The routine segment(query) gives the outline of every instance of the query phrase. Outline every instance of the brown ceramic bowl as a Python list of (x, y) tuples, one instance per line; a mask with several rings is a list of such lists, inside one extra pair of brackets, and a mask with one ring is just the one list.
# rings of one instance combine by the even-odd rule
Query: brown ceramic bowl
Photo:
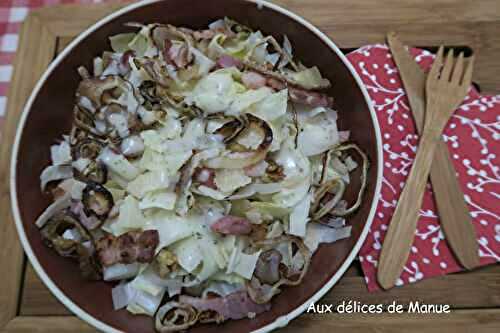
[[(353, 260), (366, 236), (373, 217), (381, 181), (381, 140), (375, 115), (360, 79), (339, 49), (324, 34), (298, 16), (276, 5), (245, 0), (216, 0), (208, 1), (186, 0), (153, 0), (133, 4), (103, 19), (82, 34), (57, 57), (38, 83), (26, 106), (18, 129), (12, 158), (11, 173), (11, 192), (14, 214), (20, 238), (30, 261), (41, 278), (58, 299), (79, 317), (103, 331), (112, 332), (154, 332), (153, 320), (149, 317), (132, 315), (125, 310), (114, 311), (112, 306), (111, 283), (86, 281), (81, 276), (74, 262), (59, 256), (43, 245), (39, 232), (34, 222), (50, 202), (49, 198), (41, 193), (39, 178), (41, 171), (49, 162), (51, 144), (64, 133), (68, 133), (71, 124), (75, 90), (80, 79), (75, 69), (82, 64), (90, 68), (93, 58), (109, 48), (107, 37), (128, 30), (125, 22), (162, 22), (197, 28), (205, 27), (208, 23), (225, 16), (231, 17), (244, 24), (279, 38), (285, 33), (293, 44), (295, 56), (309, 66), (317, 65), (325, 76), (334, 83), (329, 92), (335, 99), (339, 117), (339, 128), (351, 130), (352, 137), (369, 155), (371, 162), (368, 186), (361, 209), (347, 221), (353, 226), (351, 237), (329, 245), (322, 245), (313, 257), (312, 263), (303, 283), (299, 286), (287, 288), (272, 301), (272, 309), (251, 320), (228, 321), (222, 325), (200, 325), (193, 328), (192, 332), (215, 332), (221, 329), (228, 332), (266, 331), (285, 325), (328, 291), (338, 280)], [(353, 186), (359, 186), (359, 181), (355, 177)]]

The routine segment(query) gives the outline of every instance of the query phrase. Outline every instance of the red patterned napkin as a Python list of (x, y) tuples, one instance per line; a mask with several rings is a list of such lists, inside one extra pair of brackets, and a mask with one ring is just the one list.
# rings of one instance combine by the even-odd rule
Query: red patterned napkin
[[(348, 56), (367, 88), (377, 115), (382, 134), (384, 167), (382, 190), (374, 221), (359, 257), (369, 290), (374, 291), (380, 289), (376, 281), (377, 262), (386, 231), (406, 179), (409, 173), (418, 143), (418, 137), (409, 105), (398, 71), (387, 45), (369, 45), (352, 52)], [(500, 156), (500, 96), (482, 96), (472, 87), (467, 97), (452, 117), (444, 132), (443, 137), (448, 146), (477, 232), (480, 251), (481, 264), (485, 265), (500, 261)], [(441, 230), (430, 183), (424, 197), (413, 245), (403, 272), (397, 282), (397, 286), (415, 282), (423, 279), (462, 270), (452, 253)], [(430, 52), (412, 48), (411, 53), (422, 68), (428, 70), (435, 57)]]

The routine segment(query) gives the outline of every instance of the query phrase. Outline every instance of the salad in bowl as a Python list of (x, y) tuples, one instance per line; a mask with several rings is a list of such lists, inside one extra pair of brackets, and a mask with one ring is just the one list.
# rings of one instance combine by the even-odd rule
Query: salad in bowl
[[(325, 92), (332, 84), (315, 66), (307, 67), (294, 57), (293, 47), (285, 35), (281, 41), (224, 17), (199, 30), (158, 23), (148, 24), (128, 23), (138, 31), (110, 36), (110, 49), (94, 59), (92, 68), (78, 67), (81, 80), (76, 91), (72, 129), (51, 147), (51, 164), (40, 174), (41, 190), (53, 195), (53, 202), (35, 221), (45, 244), (61, 256), (72, 258), (88, 280), (103, 280), (113, 284), (111, 295), (115, 309), (152, 317), (158, 332), (186, 330), (193, 325), (254, 317), (270, 309), (272, 298), (287, 288), (308, 282), (303, 278), (320, 243), (331, 243), (350, 236), (349, 216), (360, 207), (367, 180), (369, 162), (365, 151), (349, 140), (349, 129), (338, 129), (334, 100)], [(355, 171), (361, 179), (353, 203), (344, 199)]]

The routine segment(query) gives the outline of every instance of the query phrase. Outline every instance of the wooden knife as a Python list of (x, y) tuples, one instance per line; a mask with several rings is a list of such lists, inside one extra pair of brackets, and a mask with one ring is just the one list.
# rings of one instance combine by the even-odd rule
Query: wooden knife
[[(479, 265), (478, 245), (475, 231), (467, 205), (464, 199), (464, 195), (460, 187), (449, 153), (447, 145), (442, 141), (440, 141), (435, 153), (430, 176), (441, 224), (447, 240), (459, 262), (467, 269), (471, 269)], [(390, 49), (400, 73), (409, 101), (418, 132), (422, 132), (425, 114), (425, 86), (426, 76), (398, 38), (395, 33), (389, 33), (387, 38)], [(380, 262), (385, 261), (385, 265), (390, 260), (386, 257), (393, 251), (383, 251), (388, 255), (380, 257)], [(391, 249), (395, 252), (400, 249)]]

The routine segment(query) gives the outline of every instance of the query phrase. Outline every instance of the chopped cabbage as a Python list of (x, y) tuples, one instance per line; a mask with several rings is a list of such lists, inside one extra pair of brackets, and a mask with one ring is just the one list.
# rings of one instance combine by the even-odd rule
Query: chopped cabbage
[(145, 219), (139, 207), (139, 202), (131, 195), (127, 195), (120, 206), (118, 220), (110, 225), (110, 228), (113, 232), (113, 234), (118, 235), (122, 234), (130, 230), (143, 228), (145, 221)]
[(215, 71), (201, 79), (197, 84), (191, 94), (187, 99), (188, 101), (192, 101), (196, 106), (200, 108), (208, 114), (225, 111), (230, 106), (234, 99), (237, 91), (233, 78), (230, 72)]
[(142, 198), (149, 192), (157, 190), (166, 189), (169, 187), (170, 183), (169, 177), (166, 171), (162, 170), (158, 171), (149, 171), (145, 173), (140, 175), (128, 184), (127, 191), (133, 195), (138, 198)]
[(215, 66), (215, 62), (214, 62), (197, 49), (191, 46), (190, 50), (194, 56), (195, 65), (196, 64), (197, 64), (199, 68), (198, 72), (198, 76), (203, 76), (209, 73), (211, 69)]
[(70, 164), (72, 160), (71, 155), (71, 149), (69, 144), (67, 141), (63, 141), (58, 145), (52, 145), (51, 148), (51, 156), (52, 164), (55, 165), (59, 165)]
[(289, 234), (301, 237), (304, 237), (306, 234), (306, 225), (309, 220), (308, 216), (310, 208), (312, 197), (312, 193), (309, 193), (296, 205), (290, 215), (289, 224)]
[(123, 199), (125, 197), (126, 191), (118, 188), (108, 188), (109, 191), (112, 195), (115, 204), (119, 201)]
[(46, 185), (51, 181), (67, 179), (73, 177), (73, 171), (71, 166), (65, 165), (50, 165), (44, 169), (40, 176), (41, 183), (41, 187), (42, 191), (45, 190)]
[(293, 57), (293, 51), (292, 46), (290, 41), (286, 35), (284, 35), (283, 40), (283, 50), (287, 56), (288, 57), (283, 57), (283, 58), (280, 62), (278, 67), (281, 68), (282, 68), (288, 64), (289, 63), (289, 59), (292, 59)]
[(113, 288), (112, 290), (112, 294), (113, 306), (114, 310), (117, 310), (125, 308), (132, 300), (135, 296), (136, 293), (135, 289), (131, 288), (130, 283), (121, 283)]
[(147, 293), (151, 295), (156, 296), (160, 294), (164, 291), (164, 287), (155, 282), (160, 279), (159, 278), (154, 271), (151, 266), (150, 266), (145, 269), (133, 279), (130, 283), (132, 288)]
[(281, 205), (278, 205), (272, 202), (253, 201), (250, 204), (251, 209), (255, 209), (263, 214), (267, 214), (277, 219), (281, 219), (289, 215), (291, 210)]
[(139, 208), (143, 210), (151, 208), (159, 208), (167, 210), (174, 210), (177, 196), (176, 193), (172, 192), (168, 190), (155, 190), (157, 191), (150, 192), (146, 194), (139, 204)]
[(289, 71), (284, 72), (289, 79), (307, 89), (314, 89), (321, 88), (329, 86), (329, 81), (321, 76), (319, 69), (315, 65), (314, 67), (305, 69), (299, 72)]
[(266, 121), (267, 122), (271, 122), (279, 118), (285, 114), (287, 110), (288, 98), (288, 92), (287, 88), (282, 90), (268, 95), (253, 106), (248, 112)]
[(234, 99), (225, 112), (228, 115), (237, 115), (241, 113), (252, 105), (266, 99), (266, 98), (272, 94), (272, 90), (267, 87), (262, 87), (255, 90), (249, 90), (235, 96), (232, 98)]
[(228, 193), (232, 193), (237, 189), (250, 183), (251, 182), (251, 178), (245, 175), (244, 170), (240, 169), (218, 169), (215, 173), (215, 183), (219, 189), (223, 192)]
[(140, 137), (141, 137), (144, 143), (144, 146), (150, 149), (160, 153), (164, 151), (163, 144), (164, 139), (166, 139), (160, 134), (164, 131), (161, 132), (156, 130), (145, 130), (140, 133)]
[(121, 53), (122, 53), (130, 49), (129, 45), (135, 37), (137, 35), (134, 33), (121, 33), (123, 34), (119, 34), (109, 37), (110, 43), (112, 48), (114, 52)]
[(134, 296), (130, 301), (127, 306), (128, 311), (134, 314), (144, 314), (153, 317), (157, 310), (162, 300), (165, 293), (165, 289), (157, 295), (153, 295), (136, 289), (131, 284), (131, 288), (136, 290)]
[(282, 235), (284, 231), (283, 226), (283, 225), (280, 221), (276, 221), (271, 225), (267, 234), (266, 235), (266, 239), (269, 239), (276, 238)]
[(130, 41), (128, 45), (129, 49), (135, 51), (135, 56), (137, 57), (150, 56), (155, 55), (158, 51), (154, 45), (152, 41), (148, 36), (150, 35), (150, 26), (146, 26), (142, 28), (140, 32), (136, 34), (134, 38)]
[[(175, 139), (180, 137), (182, 133), (182, 125), (181, 121), (177, 118), (173, 116), (168, 116), (164, 119), (159, 122), (164, 126), (159, 127), (157, 130), (158, 134), (164, 139)], [(143, 132), (140, 133), (144, 133), (144, 130)]]
[(281, 242), (275, 247), (277, 251), (279, 251), (282, 256), (282, 261), (287, 267), (291, 267), (292, 257), (292, 246), (291, 242)]
[(181, 151), (177, 151), (165, 153), (160, 153), (156, 152), (152, 149), (146, 148), (141, 159), (139, 163), (141, 169), (145, 170), (156, 171), (164, 170), (167, 171), (168, 175), (171, 176), (175, 175), (179, 170), (189, 159), (192, 155), (192, 150)]
[(260, 131), (256, 131), (251, 128), (248, 128), (244, 130), (238, 135), (236, 142), (241, 145), (248, 149), (252, 150), (256, 150), (262, 142), (264, 139), (264, 137)]
[(199, 241), (193, 237), (191, 237), (180, 241), (174, 244), (171, 249), (175, 255), (177, 259), (178, 264), (185, 270), (191, 274), (201, 263), (203, 259), (203, 256), (199, 245)]
[(159, 244), (156, 250), (158, 252), (165, 247), (177, 241), (193, 235), (197, 232), (201, 231), (204, 225), (202, 222), (203, 217), (194, 213), (183, 217), (179, 216), (172, 212), (165, 210), (158, 210), (148, 217), (144, 226), (144, 230), (157, 230), (159, 234)]
[(77, 180), (73, 178), (68, 178), (63, 181), (59, 184), (58, 185), (59, 188), (63, 189), (65, 193), (69, 193), (70, 194), (72, 199), (77, 200), (81, 200), (82, 198), (82, 193), (87, 184), (83, 182)]
[(71, 204), (71, 197), (67, 192), (61, 197), (57, 198), (54, 202), (47, 207), (38, 218), (35, 223), (38, 228), (42, 228), (55, 214), (70, 206)]
[(211, 277), (219, 271), (219, 266), (214, 255), (212, 251), (208, 250), (209, 243), (204, 242), (199, 242), (200, 246), (202, 250), (203, 260), (201, 267), (196, 273), (196, 279), (199, 283), (205, 281)]
[(139, 271), (140, 267), (140, 263), (126, 264), (122, 264), (118, 263), (111, 266), (105, 267), (103, 269), (103, 279), (106, 281), (113, 281), (127, 279), (136, 276)]
[(351, 234), (351, 226), (348, 226), (340, 228), (334, 228), (317, 223), (309, 223), (307, 226), (306, 236), (304, 240), (305, 244), (311, 252), (315, 252), (320, 243), (332, 243), (336, 241), (341, 239), (348, 238)]
[(309, 159), (299, 150), (289, 147), (291, 148), (283, 148), (279, 151), (275, 157), (276, 163), (283, 167), (283, 171), (285, 175), (285, 179), (282, 181), (282, 185), (286, 187), (293, 187), (302, 182), (310, 176), (311, 172), (311, 167)]
[(308, 177), (305, 181), (291, 188), (284, 188), (281, 192), (277, 193), (272, 196), (272, 200), (275, 204), (280, 205), (284, 207), (293, 207), (306, 195), (309, 190), (311, 185)]
[(124, 156), (113, 151), (107, 146), (99, 155), (98, 160), (104, 163), (109, 169), (111, 171), (117, 174), (125, 179), (129, 181), (137, 177), (139, 173), (139, 170), (127, 160)]
[[(140, 87), (143, 82), (148, 80), (150, 78), (149, 77), (146, 71), (143, 68), (135, 70), (131, 70), (127, 79), (128, 82), (136, 89)], [(130, 63), (134, 64), (133, 63), (133, 58), (130, 58), (129, 64)], [(141, 114), (141, 119), (144, 123), (144, 118)]]
[(336, 122), (337, 120), (336, 112), (328, 111), (330, 112), (321, 113), (309, 119), (305, 122), (300, 123), (300, 129), (298, 137), (298, 147), (305, 156), (311, 156), (319, 154), (331, 149), (339, 143), (339, 136)]
[(251, 254), (247, 254), (243, 252), (244, 244), (243, 240), (238, 240), (236, 246), (234, 247), (230, 257), (226, 272), (228, 274), (233, 273), (233, 272), (248, 280), (252, 277), (258, 259), (260, 255), (261, 251)]

